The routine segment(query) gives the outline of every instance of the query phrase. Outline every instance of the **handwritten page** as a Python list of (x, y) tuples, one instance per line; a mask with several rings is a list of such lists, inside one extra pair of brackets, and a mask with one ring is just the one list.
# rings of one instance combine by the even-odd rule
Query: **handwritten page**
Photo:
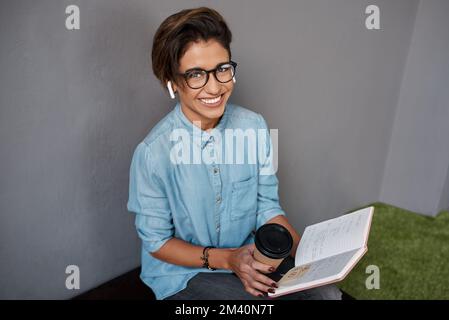
[(315, 261), (320, 260), (349, 251), (359, 249), (365, 246), (366, 236), (370, 223), (372, 207), (370, 207), (359, 211), (313, 225), (306, 228), (303, 234), (296, 253), (295, 262), (296, 266), (304, 265)]

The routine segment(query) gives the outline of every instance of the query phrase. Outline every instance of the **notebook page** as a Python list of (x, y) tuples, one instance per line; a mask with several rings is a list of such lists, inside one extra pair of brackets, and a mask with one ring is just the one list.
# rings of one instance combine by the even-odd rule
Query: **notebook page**
[(308, 264), (297, 266), (291, 269), (279, 280), (278, 284), (281, 286), (288, 286), (316, 281), (321, 279), (339, 275), (350, 262), (357, 253), (363, 249), (359, 249), (357, 250), (352, 250), (347, 252), (322, 259)]
[(370, 224), (373, 211), (373, 207), (369, 207), (346, 215), (310, 226), (306, 228), (300, 242), (296, 253), (295, 264), (297, 266), (319, 260), (345, 252), (357, 249), (364, 247), (369, 229)]

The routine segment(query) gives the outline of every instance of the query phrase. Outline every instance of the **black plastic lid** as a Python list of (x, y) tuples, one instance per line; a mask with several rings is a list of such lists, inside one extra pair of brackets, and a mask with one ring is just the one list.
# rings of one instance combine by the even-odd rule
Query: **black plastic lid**
[(258, 229), (255, 236), (255, 243), (256, 247), (261, 253), (270, 258), (275, 259), (279, 259), (287, 257), (290, 253), (293, 245), (293, 240), (291, 235), (287, 229), (283, 226), (279, 224), (273, 223), (265, 224)]

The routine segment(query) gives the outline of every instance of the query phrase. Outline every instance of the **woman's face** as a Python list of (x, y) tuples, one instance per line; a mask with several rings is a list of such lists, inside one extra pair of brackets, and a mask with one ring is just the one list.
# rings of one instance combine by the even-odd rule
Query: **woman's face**
[[(211, 71), (208, 81), (205, 86), (199, 89), (193, 89), (189, 88), (181, 76), (180, 81), (184, 81), (184, 86), (178, 86), (173, 83), (173, 88), (178, 94), (183, 112), (190, 121), (201, 121), (201, 129), (206, 130), (211, 129), (217, 124), (225, 109), (225, 106), (232, 92), (234, 85), (233, 80), (226, 83), (218, 82)], [(227, 51), (220, 43), (212, 39), (210, 40), (191, 43), (180, 61), (179, 73), (184, 73), (188, 70), (194, 68), (200, 68), (206, 70), (210, 70), (216, 68), (218, 64), (229, 62), (229, 56)], [(202, 99), (214, 99), (220, 97), (218, 105), (208, 103)]]

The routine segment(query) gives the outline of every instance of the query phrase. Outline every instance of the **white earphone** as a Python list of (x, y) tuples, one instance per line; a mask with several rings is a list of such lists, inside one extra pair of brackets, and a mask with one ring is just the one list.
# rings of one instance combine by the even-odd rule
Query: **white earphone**
[(233, 80), (233, 83), (236, 83), (236, 80), (235, 75), (232, 80)]
[(171, 81), (168, 81), (167, 84), (167, 88), (169, 92), (171, 99), (175, 99), (175, 95), (172, 87)]

